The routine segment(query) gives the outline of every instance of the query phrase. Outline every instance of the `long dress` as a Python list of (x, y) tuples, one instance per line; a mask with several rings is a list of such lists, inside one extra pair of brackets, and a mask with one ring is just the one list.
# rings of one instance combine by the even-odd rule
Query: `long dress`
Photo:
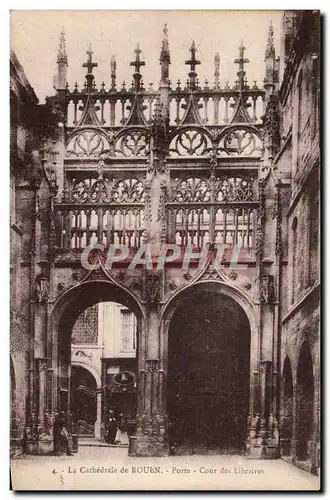
[(107, 431), (106, 442), (109, 444), (114, 444), (115, 442), (116, 435), (117, 429), (117, 424), (115, 418), (111, 417), (110, 417), (108, 421)]
[(128, 445), (128, 435), (126, 430), (123, 429), (125, 428), (118, 428), (116, 433), (115, 442), (117, 444)]

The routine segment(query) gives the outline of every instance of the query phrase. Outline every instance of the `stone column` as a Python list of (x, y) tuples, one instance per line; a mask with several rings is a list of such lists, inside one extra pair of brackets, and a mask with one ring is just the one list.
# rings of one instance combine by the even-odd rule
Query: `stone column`
[(34, 360), (29, 372), (29, 404), (27, 410), (26, 440), (25, 445), (25, 452), (28, 454), (37, 454), (38, 429), (37, 406), (38, 382), (37, 377), (36, 360)]
[[(137, 424), (137, 441), (136, 454), (140, 456), (162, 456), (167, 454), (165, 440), (165, 423), (166, 419), (162, 405), (164, 385), (163, 368), (160, 363), (160, 327), (159, 323), (160, 311), (160, 302), (163, 297), (164, 277), (163, 273), (156, 269), (156, 263), (152, 269), (147, 268), (144, 278), (144, 295), (146, 307), (145, 329), (142, 333), (139, 349), (139, 386)], [(164, 76), (160, 102), (156, 104), (155, 113), (150, 128), (150, 154), (146, 183), (145, 218), (146, 242), (150, 247), (154, 263), (158, 261), (158, 257), (161, 246), (166, 240), (166, 195), (169, 184), (169, 173), (166, 167), (166, 155), (168, 136), (168, 96), (166, 90), (166, 77)]]
[(49, 414), (47, 401), (48, 397), (47, 391), (48, 389), (48, 360), (44, 358), (45, 359), (37, 359), (38, 373), (39, 381), (38, 388), (39, 390), (38, 395), (39, 399), (38, 418), (38, 454), (42, 455), (51, 453), (53, 450), (53, 444), (52, 421), (51, 415)]
[(101, 440), (101, 418), (102, 398), (102, 394), (101, 392), (97, 394), (97, 418), (95, 424), (95, 438), (99, 440)]
[(166, 423), (159, 404), (160, 398), (160, 391), (161, 387), (160, 380), (162, 377), (162, 373), (159, 369), (159, 360), (148, 359), (145, 363), (145, 370), (142, 371), (141, 375), (144, 392), (143, 396), (144, 402), (143, 412), (139, 414), (137, 420), (137, 448), (136, 452), (137, 456), (164, 456), (168, 454), (165, 437), (165, 431)]
[(277, 367), (273, 365), (277, 359), (277, 355), (274, 351), (274, 281), (272, 275), (261, 274), (259, 282), (259, 290), (260, 326), (259, 344), (258, 346), (259, 370), (252, 374), (251, 388), (252, 394), (252, 400), (250, 403), (250, 413), (248, 425), (247, 452), (250, 456), (268, 458), (277, 458), (279, 451), (279, 436), (277, 416), (274, 412), (274, 396), (273, 392), (276, 385), (274, 378)]
[(140, 369), (139, 392), (139, 407), (137, 419), (137, 447), (136, 454), (139, 456), (163, 456), (167, 454), (166, 440), (165, 435), (166, 419), (163, 406), (164, 393), (164, 372), (160, 360), (159, 307), (159, 302), (161, 295), (161, 287), (162, 279), (161, 275), (150, 272), (146, 275), (145, 292), (148, 307), (144, 337), (142, 356), (139, 361)]

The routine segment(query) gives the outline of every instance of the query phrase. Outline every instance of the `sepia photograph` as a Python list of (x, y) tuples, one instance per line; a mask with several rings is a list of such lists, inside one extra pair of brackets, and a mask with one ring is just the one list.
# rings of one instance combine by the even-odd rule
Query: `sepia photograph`
[(53, 490), (180, 491), (319, 491), (321, 482), (320, 295), (320, 169), (321, 15), (319, 10), (14, 10), (10, 11), (10, 431), (10, 472), (13, 491)]

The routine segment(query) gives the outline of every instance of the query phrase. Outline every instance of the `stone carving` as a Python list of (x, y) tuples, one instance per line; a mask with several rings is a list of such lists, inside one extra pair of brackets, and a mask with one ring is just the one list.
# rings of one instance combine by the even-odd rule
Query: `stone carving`
[(202, 279), (210, 279), (217, 280), (221, 279), (218, 272), (217, 271), (214, 266), (209, 266), (205, 271), (202, 277)]
[(144, 192), (145, 188), (143, 183), (140, 179), (133, 178), (117, 180), (113, 185), (111, 192), (111, 201), (118, 203), (143, 203), (145, 200), (145, 194)]
[(145, 188), (144, 186), (145, 192), (145, 209), (144, 220), (147, 221), (152, 221), (151, 202), (151, 192), (150, 194), (151, 188), (151, 182), (149, 181), (145, 181)]
[(201, 156), (206, 154), (212, 149), (211, 142), (208, 136), (201, 130), (197, 128), (185, 130), (177, 134), (172, 140), (169, 151), (171, 156)]
[(154, 274), (147, 276), (145, 288), (146, 295), (146, 299), (152, 303), (154, 303), (160, 300), (161, 292), (161, 283), (160, 278), (157, 274)]
[(128, 278), (127, 281), (124, 282), (124, 286), (131, 290), (133, 294), (140, 296), (141, 296), (141, 282), (139, 278), (135, 278), (131, 277), (133, 278)]
[(250, 290), (252, 286), (250, 282), (249, 281), (245, 281), (242, 286), (244, 286), (242, 287), (246, 290)]
[(76, 350), (78, 351), (74, 351), (74, 355), (78, 357), (83, 357), (87, 358), (91, 360), (93, 356), (93, 354), (91, 351), (88, 355), (84, 350)]
[(281, 255), (282, 249), (282, 237), (281, 224), (282, 220), (281, 203), (281, 195), (279, 189), (277, 189), (275, 196), (273, 211), (272, 215), (273, 219), (276, 219), (276, 232), (275, 253), (277, 255)]
[(151, 121), (149, 130), (152, 148), (152, 152), (151, 161), (148, 161), (148, 172), (153, 174), (164, 173), (167, 168), (166, 155), (168, 138), (168, 129), (169, 121), (164, 115), (162, 105), (157, 98), (155, 105), (153, 117)]
[(252, 201), (254, 197), (253, 188), (254, 179), (251, 177), (244, 178), (238, 177), (222, 177), (216, 179), (215, 187), (216, 197), (216, 201), (222, 202), (229, 201)]
[(172, 197), (171, 201), (183, 203), (189, 203), (193, 202), (206, 201), (206, 202), (211, 200), (211, 190), (210, 181), (199, 178), (189, 178), (182, 180), (175, 178), (172, 183)]
[(160, 412), (156, 412), (152, 419), (152, 435), (156, 437), (155, 441), (159, 443), (163, 443), (164, 441), (165, 429), (165, 421), (164, 417)]
[(109, 280), (110, 282), (110, 279), (105, 273), (101, 267), (100, 268), (92, 270), (88, 275), (88, 281)]
[(68, 157), (89, 158), (99, 157), (103, 153), (107, 150), (109, 150), (109, 145), (107, 140), (104, 135), (94, 130), (84, 130), (75, 135), (70, 140), (68, 144), (66, 153)]
[(280, 116), (279, 107), (278, 94), (272, 94), (270, 97), (268, 102), (264, 120), (264, 131), (268, 136), (268, 142), (270, 147), (270, 151), (271, 155), (275, 155), (279, 149), (280, 143)]
[(36, 283), (35, 281), (37, 299), (39, 303), (42, 303), (47, 302), (49, 295), (49, 283), (48, 278), (42, 275), (38, 275), (36, 278)]
[(275, 298), (274, 276), (270, 275), (265, 275), (261, 277), (260, 282), (260, 303), (265, 304), (269, 304), (274, 302)]
[(232, 269), (229, 274), (228, 277), (232, 280), (236, 280), (237, 276), (237, 272)]
[(146, 362), (145, 369), (146, 373), (154, 373), (158, 372), (158, 364), (159, 364), (158, 360), (146, 360)]
[(175, 280), (171, 280), (169, 283), (169, 289), (173, 291), (177, 289), (179, 285), (178, 284)]
[(265, 180), (263, 179), (259, 181), (258, 189), (259, 205), (257, 215), (258, 216), (256, 234), (256, 254), (259, 259), (261, 259), (263, 253), (264, 235), (264, 230), (265, 208), (265, 199), (264, 190)]
[(85, 278), (88, 273), (88, 271), (84, 269), (77, 269), (72, 272), (72, 278), (75, 284), (76, 283), (80, 281), (84, 278)]
[(146, 157), (149, 152), (149, 148), (148, 135), (146, 130), (131, 130), (126, 133), (118, 138), (115, 148), (115, 156), (132, 157)]
[(251, 130), (247, 129), (238, 129), (230, 130), (223, 136), (222, 136), (218, 145), (218, 150), (230, 156), (234, 155), (241, 156), (261, 156), (263, 150), (262, 146), (262, 142), (260, 138)]
[(273, 209), (272, 213), (272, 217), (273, 219), (277, 219), (280, 217), (281, 213), (281, 197), (279, 189), (277, 189), (275, 195)]
[(39, 370), (40, 372), (47, 371), (48, 367), (48, 361), (47, 359), (43, 359), (39, 358)]
[(120, 269), (114, 269), (110, 271), (111, 275), (115, 281), (119, 283), (125, 288), (129, 289), (133, 294), (139, 296), (141, 299), (142, 293), (142, 288), (141, 279), (138, 277), (133, 277), (127, 276), (127, 272), (124, 271), (126, 270)]
[(120, 269), (115, 269), (111, 271), (111, 273), (117, 281), (122, 282), (124, 281), (125, 277), (126, 274), (124, 270)]

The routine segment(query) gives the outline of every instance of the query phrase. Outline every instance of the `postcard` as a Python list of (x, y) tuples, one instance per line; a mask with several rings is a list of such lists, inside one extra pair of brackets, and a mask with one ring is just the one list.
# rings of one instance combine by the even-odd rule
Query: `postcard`
[(10, 89), (10, 224), (11, 243), (10, 280), (10, 387), (11, 400), (10, 432), (11, 476), (13, 490), (103, 490), (318, 491), (320, 485), (320, 11), (183, 11), (13, 10), (11, 16)]

